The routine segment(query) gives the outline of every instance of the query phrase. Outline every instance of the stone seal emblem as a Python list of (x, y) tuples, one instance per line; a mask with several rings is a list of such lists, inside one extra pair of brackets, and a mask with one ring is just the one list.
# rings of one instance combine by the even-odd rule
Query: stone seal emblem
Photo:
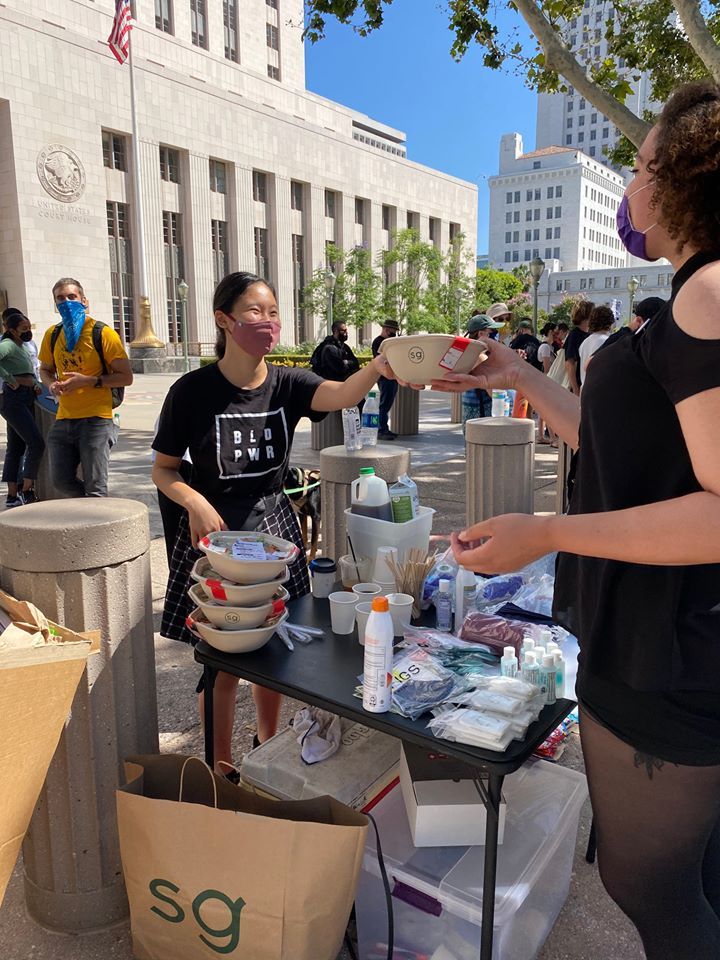
[(51, 144), (42, 150), (37, 156), (36, 167), (38, 178), (45, 191), (56, 200), (66, 203), (72, 203), (78, 200), (84, 192), (86, 184), (86, 177), (84, 167), (78, 156), (69, 148), (61, 144)]

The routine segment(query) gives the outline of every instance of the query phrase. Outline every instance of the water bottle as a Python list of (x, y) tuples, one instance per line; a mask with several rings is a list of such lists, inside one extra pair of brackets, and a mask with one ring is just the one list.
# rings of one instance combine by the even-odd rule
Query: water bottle
[(351, 407), (342, 410), (342, 418), (345, 449), (349, 452), (353, 452), (362, 449), (361, 427), (360, 416), (358, 407)]
[(501, 390), (492, 390), (492, 398), (491, 415), (494, 417), (501, 417), (505, 416), (505, 392)]
[(379, 713), (389, 711), (391, 705), (394, 628), (387, 597), (377, 596), (372, 599), (371, 611), (365, 630), (363, 691), (363, 707), (366, 711)]
[(460, 567), (455, 580), (455, 632), (458, 633), (468, 613), (475, 607), (476, 593), (476, 583), (475, 574), (470, 570)]
[(436, 629), (443, 632), (451, 632), (452, 624), (452, 597), (450, 591), (450, 580), (441, 579), (439, 582), (439, 591), (436, 598)]
[(561, 651), (558, 648), (553, 654), (555, 660), (556, 674), (556, 696), (560, 698), (565, 698), (565, 687), (566, 663)]
[(379, 404), (377, 391), (372, 390), (368, 394), (363, 408), (362, 417), (362, 447), (373, 447), (377, 445), (377, 439), (379, 427)]
[(510, 417), (512, 412), (512, 403), (510, 393), (506, 391), (504, 397), (504, 410), (503, 417)]

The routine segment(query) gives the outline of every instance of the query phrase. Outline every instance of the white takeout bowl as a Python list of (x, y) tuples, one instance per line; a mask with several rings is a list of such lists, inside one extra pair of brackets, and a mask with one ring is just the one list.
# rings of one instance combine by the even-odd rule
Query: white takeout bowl
[(201, 584), (196, 583), (189, 589), (188, 594), (195, 605), (200, 608), (209, 622), (221, 629), (250, 629), (262, 625), (267, 618), (272, 615), (275, 604), (279, 602), (287, 602), (290, 596), (283, 586), (279, 588), (279, 596), (265, 601), (257, 605), (239, 606), (220, 605), (212, 601)]
[[(467, 374), (479, 363), (487, 359), (484, 344), (475, 340), (443, 334), (424, 334), (420, 335), (401, 336), (384, 339), (379, 349), (387, 360), (398, 378), (409, 383), (430, 385), (433, 380), (444, 379), (448, 373)], [(457, 359), (457, 363), (451, 371), (440, 366), (440, 362), (447, 354), (456, 339), (460, 340), (464, 348)]]
[[(273, 580), (281, 574), (287, 566), (295, 560), (299, 554), (299, 549), (295, 544), (263, 532), (239, 531), (222, 531), (208, 534), (199, 541), (198, 548), (205, 553), (210, 564), (221, 576), (240, 584), (254, 584), (263, 583)], [(256, 560), (237, 559), (232, 554), (232, 547), (236, 540), (261, 541), (266, 549), (274, 550), (277, 554), (277, 559)]]
[(258, 650), (268, 642), (278, 628), (288, 617), (287, 609), (280, 615), (268, 621), (263, 625), (252, 629), (238, 630), (229, 630), (216, 628), (206, 620), (200, 608), (195, 608), (188, 618), (188, 626), (193, 629), (209, 644), (215, 648), (227, 653), (239, 653), (252, 652)]
[(278, 577), (266, 582), (254, 584), (238, 584), (230, 580), (219, 578), (217, 571), (213, 570), (207, 557), (202, 557), (197, 560), (191, 571), (192, 578), (203, 585), (206, 594), (216, 603), (221, 605), (242, 606), (251, 606), (272, 599), (285, 599), (281, 594), (281, 585), (287, 582), (289, 578), (289, 572), (286, 566)]

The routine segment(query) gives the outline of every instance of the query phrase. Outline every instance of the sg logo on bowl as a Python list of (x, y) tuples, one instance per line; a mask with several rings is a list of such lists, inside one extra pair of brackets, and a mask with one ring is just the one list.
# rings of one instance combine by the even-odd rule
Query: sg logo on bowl
[(239, 615), (236, 613), (227, 612), (225, 616), (226, 622), (231, 623), (237, 623), (239, 620)]
[(425, 356), (424, 351), (421, 347), (417, 346), (413, 346), (408, 353), (408, 357), (412, 363), (418, 364), (423, 361)]

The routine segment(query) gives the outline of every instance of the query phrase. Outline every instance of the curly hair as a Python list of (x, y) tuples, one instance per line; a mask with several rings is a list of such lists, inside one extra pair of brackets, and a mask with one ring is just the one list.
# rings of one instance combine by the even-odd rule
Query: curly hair
[(663, 108), (658, 122), (655, 155), (647, 167), (654, 179), (654, 192), (650, 205), (659, 211), (660, 221), (670, 237), (678, 242), (681, 251), (687, 243), (701, 250), (716, 250), (720, 237), (720, 85), (708, 80), (684, 85), (674, 93)]
[(615, 322), (615, 317), (611, 308), (605, 305), (598, 305), (593, 309), (589, 319), (588, 333), (592, 333), (603, 332), (611, 328)]
[(591, 314), (595, 306), (595, 304), (591, 301), (583, 299), (576, 302), (571, 311), (571, 321), (574, 326), (578, 326), (584, 322), (589, 320)]

